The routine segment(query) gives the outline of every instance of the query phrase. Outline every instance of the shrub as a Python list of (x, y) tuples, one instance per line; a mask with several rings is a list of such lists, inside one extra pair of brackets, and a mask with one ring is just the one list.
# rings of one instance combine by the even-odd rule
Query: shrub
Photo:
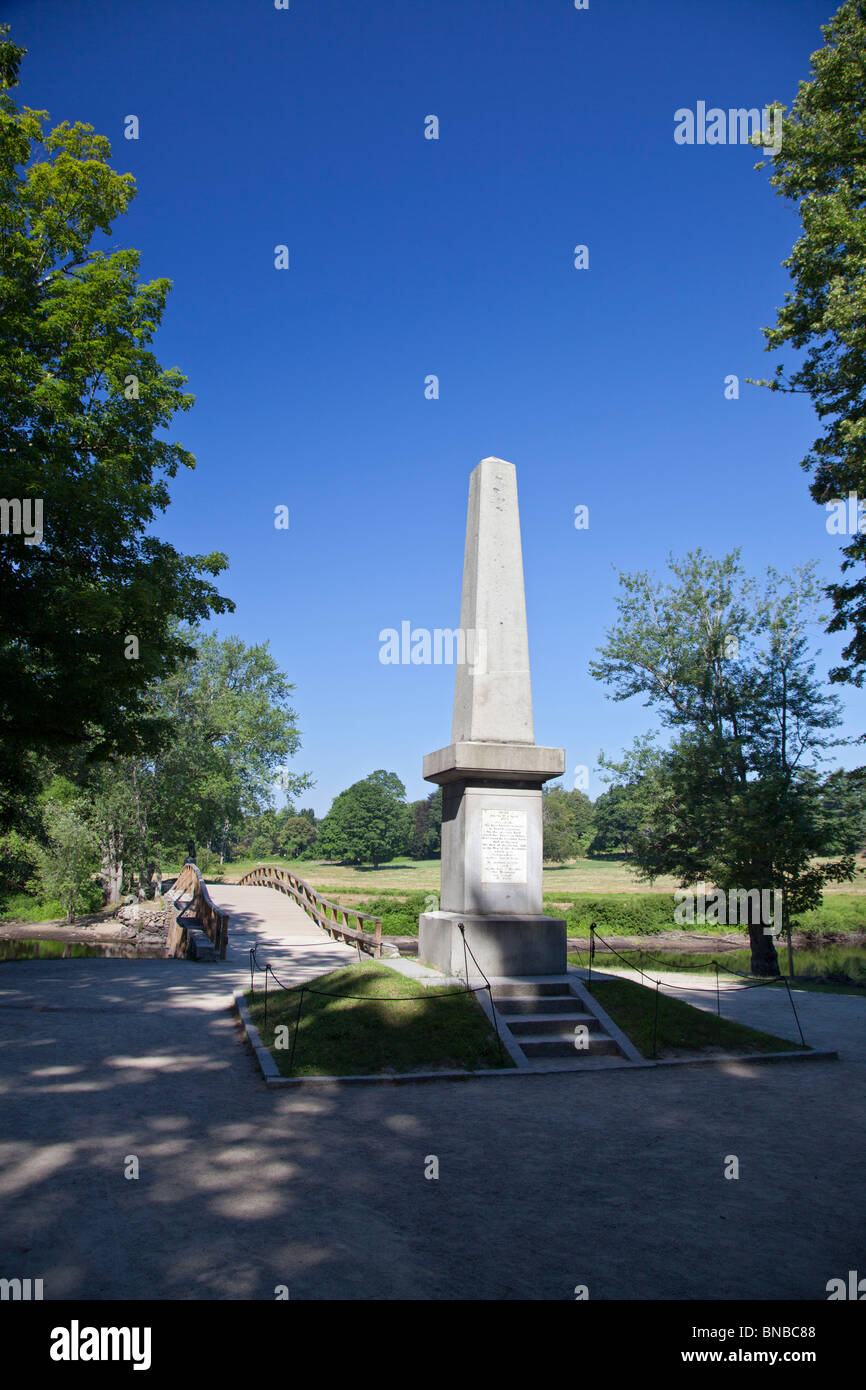
[(203, 876), (211, 874), (218, 864), (218, 854), (206, 847), (197, 850), (196, 864), (200, 872)]
[(569, 935), (588, 936), (590, 925), (594, 922), (601, 935), (633, 936), (658, 934), (665, 931), (678, 929), (674, 919), (675, 900), (672, 894), (612, 894), (594, 898), (589, 895), (575, 895), (575, 900), (566, 917)]

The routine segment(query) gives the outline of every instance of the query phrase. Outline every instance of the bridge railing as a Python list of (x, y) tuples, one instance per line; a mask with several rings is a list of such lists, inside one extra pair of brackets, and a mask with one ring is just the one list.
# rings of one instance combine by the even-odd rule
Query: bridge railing
[(172, 886), (171, 893), (174, 899), (188, 895), (193, 898), (188, 910), (195, 919), (196, 924), (203, 928), (220, 959), (225, 959), (228, 936), (229, 914), (221, 913), (210, 897), (205, 883), (196, 865), (187, 861)]
[[(335, 939), (354, 944), (377, 959), (382, 958), (382, 919), (352, 908), (345, 908), (321, 895), (309, 883), (286, 870), (274, 865), (259, 865), (241, 877), (238, 884), (272, 887), (293, 897), (309, 916)], [(366, 930), (361, 923), (373, 924)]]

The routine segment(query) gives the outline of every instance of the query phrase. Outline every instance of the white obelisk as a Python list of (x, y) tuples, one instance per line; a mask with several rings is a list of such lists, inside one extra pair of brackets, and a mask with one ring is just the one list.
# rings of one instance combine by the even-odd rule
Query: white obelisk
[(496, 458), (485, 458), (473, 471), (470, 482), (461, 612), (461, 654), (456, 673), (452, 742), (424, 759), (423, 777), (443, 787), (441, 910), (419, 917), (419, 959), (449, 974), (464, 974), (464, 952), (460, 926), (482, 970), (492, 977), (561, 974), (566, 970), (566, 923), (544, 915), (542, 893), (542, 783), (564, 772), (564, 750), (535, 746), (515, 465)]

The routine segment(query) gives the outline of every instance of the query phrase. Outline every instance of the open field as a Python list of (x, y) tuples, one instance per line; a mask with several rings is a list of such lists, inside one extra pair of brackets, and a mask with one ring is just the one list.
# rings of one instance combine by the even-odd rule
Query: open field
[[(318, 859), (292, 861), (280, 859), (236, 861), (217, 868), (207, 877), (235, 883), (242, 875), (262, 862), (275, 864), (304, 879), (320, 891), (360, 890), (371, 893), (386, 890), (438, 892), (440, 887), (440, 860), (415, 861), (405, 856), (378, 867), (355, 867)], [(618, 856), (607, 859), (586, 859), (563, 865), (546, 864), (543, 871), (543, 893), (648, 893), (671, 894), (679, 884), (673, 876), (663, 876), (650, 883), (640, 880), (625, 857)], [(858, 859), (860, 872), (854, 882), (828, 886), (824, 892), (828, 897), (840, 894), (866, 896), (866, 856)]]
[[(304, 860), (292, 861), (277, 859), (239, 861), (224, 865), (208, 876), (234, 882), (259, 863), (275, 864), (304, 879), (321, 892), (329, 889), (380, 892), (387, 889), (440, 892), (440, 861), (400, 858), (377, 868), (348, 866), (321, 860)], [(648, 892), (671, 893), (677, 885), (673, 877), (661, 878), (650, 884), (641, 881), (623, 858), (607, 860), (581, 860), (565, 866), (545, 865), (543, 876), (543, 892)]]

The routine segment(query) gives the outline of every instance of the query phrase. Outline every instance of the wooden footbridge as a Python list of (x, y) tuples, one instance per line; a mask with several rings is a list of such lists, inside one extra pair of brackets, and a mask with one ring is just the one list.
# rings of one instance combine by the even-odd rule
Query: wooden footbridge
[(306, 881), (275, 865), (258, 864), (235, 884), (206, 883), (196, 865), (188, 861), (169, 892), (175, 908), (174, 954), (188, 954), (186, 934), (195, 935), (195, 954), (202, 959), (225, 959), (233, 964), (248, 963), (250, 948), (263, 948), (265, 956), (287, 968), (304, 970), (319, 965), (329, 969), (360, 959), (362, 952), (375, 959), (399, 954), (395, 946), (382, 939), (382, 919), (339, 904), (323, 896)]

